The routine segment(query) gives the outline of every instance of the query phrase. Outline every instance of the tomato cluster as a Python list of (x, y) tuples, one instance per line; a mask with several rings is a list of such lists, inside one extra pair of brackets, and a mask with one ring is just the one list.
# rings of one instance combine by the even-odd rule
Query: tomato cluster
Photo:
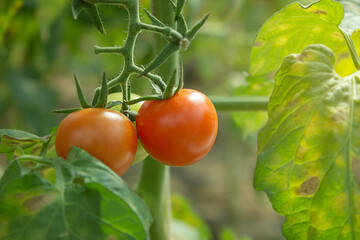
[(108, 109), (94, 108), (83, 109), (70, 114), (62, 121), (58, 129), (55, 143), (57, 154), (65, 159), (71, 147), (76, 146), (81, 148), (100, 160), (120, 175), (126, 172), (133, 162), (137, 151), (141, 153), (141, 149), (137, 149), (137, 135), (145, 150), (155, 159), (164, 164), (172, 166), (184, 166), (193, 164), (203, 158), (211, 149), (216, 138), (218, 125), (216, 110), (210, 100), (203, 94), (197, 91), (189, 89), (183, 89), (169, 99), (163, 100), (153, 100), (144, 102), (139, 109), (136, 119), (136, 129), (130, 120), (120, 112)]

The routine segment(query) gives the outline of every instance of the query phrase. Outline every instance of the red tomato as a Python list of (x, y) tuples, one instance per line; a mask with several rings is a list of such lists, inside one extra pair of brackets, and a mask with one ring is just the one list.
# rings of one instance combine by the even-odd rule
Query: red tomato
[(137, 138), (136, 131), (131, 121), (122, 114), (116, 111), (98, 108), (90, 108), (77, 111), (70, 114), (62, 121), (58, 129), (55, 142), (56, 150), (58, 155), (65, 159), (71, 147), (75, 146), (83, 149), (93, 156), (100, 160), (119, 175), (124, 174), (131, 165), (136, 153), (137, 145)]
[(146, 151), (154, 158), (160, 162), (172, 166), (184, 166), (193, 164), (201, 159), (209, 152), (213, 145), (216, 138), (218, 126), (218, 121), (216, 111), (211, 101), (203, 94), (195, 90), (188, 89), (184, 89), (167, 100), (154, 100), (144, 102), (140, 108), (136, 120), (136, 126), (139, 138)]

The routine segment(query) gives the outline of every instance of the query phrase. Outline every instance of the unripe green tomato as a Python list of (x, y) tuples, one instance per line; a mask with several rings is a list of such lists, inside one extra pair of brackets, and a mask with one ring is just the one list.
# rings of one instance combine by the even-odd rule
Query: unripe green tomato
[[(133, 162), (132, 165), (134, 165), (140, 162), (145, 159), (148, 155), (148, 154), (143, 147), (140, 141), (138, 139), (138, 143), (135, 157)], [(116, 93), (113, 93), (108, 95), (108, 102), (113, 101), (123, 101), (123, 94), (120, 92)], [(138, 111), (141, 106), (143, 102), (140, 102), (130, 106), (131, 110), (134, 111), (138, 112)], [(121, 105), (118, 105), (111, 108), (109, 109), (117, 111), (121, 111)], [(131, 93), (131, 99), (136, 99), (141, 97), (133, 93)]]

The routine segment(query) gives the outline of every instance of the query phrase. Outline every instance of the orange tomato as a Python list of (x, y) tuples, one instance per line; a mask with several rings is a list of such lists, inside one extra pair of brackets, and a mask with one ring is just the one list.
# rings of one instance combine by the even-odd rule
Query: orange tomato
[(98, 108), (87, 108), (71, 113), (61, 122), (56, 135), (55, 145), (58, 156), (65, 158), (72, 147), (75, 146), (84, 149), (91, 155), (100, 160), (119, 175), (125, 173), (131, 165), (134, 159), (137, 147), (137, 137), (135, 128), (130, 120), (122, 114), (116, 111)]

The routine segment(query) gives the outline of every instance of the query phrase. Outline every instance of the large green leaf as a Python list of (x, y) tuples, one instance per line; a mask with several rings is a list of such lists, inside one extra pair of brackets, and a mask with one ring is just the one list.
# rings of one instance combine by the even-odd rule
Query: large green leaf
[[(22, 170), (18, 160), (13, 160), (7, 167), (3, 177), (0, 182), (0, 239), (19, 240), (35, 239), (40, 240), (74, 239), (99, 240), (105, 239), (134, 240), (149, 239), (148, 232), (151, 222), (151, 216), (147, 207), (118, 176), (102, 163), (82, 150), (74, 148), (69, 154), (68, 159), (56, 158), (42, 158), (30, 156), (28, 160), (46, 163), (53, 165), (56, 175), (56, 182), (52, 184), (45, 178), (39, 172), (35, 171), (28, 173)], [(22, 161), (27, 156), (21, 156)]]
[(275, 88), (270, 99), (268, 110), (269, 120), (259, 134), (258, 145), (259, 150), (254, 182), (255, 189), (265, 190), (272, 203), (275, 210), (286, 218), (283, 228), (283, 234), (287, 239), (306, 240), (360, 239), (360, 91), (360, 72), (343, 78), (334, 71), (335, 55), (331, 50), (322, 45), (310, 45), (299, 54), (286, 57), (276, 76)]
[[(256, 75), (268, 74), (277, 70), (281, 64), (283, 58), (290, 54), (299, 52), (307, 46), (311, 44), (321, 44), (325, 45), (334, 51), (336, 58), (335, 69), (342, 77), (353, 73), (356, 71), (347, 47), (346, 42), (339, 27), (344, 17), (344, 10), (341, 3), (331, 0), (322, 0), (309, 6), (304, 7), (298, 3), (294, 3), (273, 15), (260, 29), (254, 42), (251, 54), (251, 74)], [(353, 21), (353, 14), (347, 14), (346, 20)], [(344, 24), (352, 31), (355, 25)], [(355, 45), (359, 45), (360, 41), (355, 41)]]

